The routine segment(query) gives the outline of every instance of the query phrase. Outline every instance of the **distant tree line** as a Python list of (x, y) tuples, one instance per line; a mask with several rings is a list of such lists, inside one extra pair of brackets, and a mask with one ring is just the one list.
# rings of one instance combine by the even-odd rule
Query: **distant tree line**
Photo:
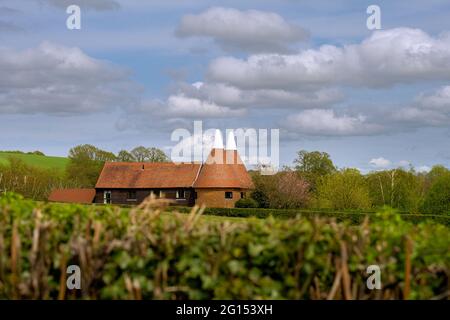
[(160, 149), (153, 147), (147, 148), (143, 146), (138, 146), (130, 151), (124, 150), (119, 151), (117, 155), (111, 152), (106, 151), (89, 144), (83, 144), (70, 149), (68, 157), (70, 159), (66, 169), (67, 178), (72, 181), (74, 181), (81, 186), (86, 187), (94, 187), (105, 162), (168, 162), (169, 160), (168, 156)]
[[(359, 170), (351, 168), (338, 169), (333, 163), (328, 153), (315, 151), (308, 152), (303, 150), (298, 152), (293, 167), (286, 167), (274, 175), (262, 175), (258, 172), (251, 172), (256, 189), (250, 195), (258, 207), (267, 208), (324, 208), (336, 210), (370, 210), (386, 206), (392, 207), (402, 211), (438, 214), (450, 214), (450, 171), (443, 166), (439, 165), (434, 166), (429, 173), (420, 173), (411, 168), (407, 170), (400, 168), (373, 172), (363, 175)], [(244, 206), (250, 206), (246, 202)]]
[[(94, 187), (105, 162), (112, 161), (166, 162), (170, 160), (162, 150), (153, 147), (147, 148), (140, 146), (133, 149), (129, 152), (125, 150), (121, 150), (117, 155), (111, 152), (100, 149), (92, 145), (84, 144), (71, 148), (68, 155), (69, 161), (65, 171), (50, 169), (45, 169), (24, 163), (23, 161), (13, 155), (9, 156), (7, 164), (0, 164), (0, 193), (8, 191), (18, 192), (28, 198), (39, 200), (46, 200), (52, 189), (61, 188), (86, 187)], [(36, 151), (31, 154), (45, 155), (41, 151)], [(25, 152), (19, 151), (7, 151), (13, 153), (25, 154)]]
[[(316, 151), (308, 152), (303, 150), (298, 153), (291, 167), (285, 167), (274, 175), (261, 175), (259, 171), (250, 171), (255, 187), (248, 199), (238, 201), (238, 206), (287, 209), (294, 208), (306, 208), (340, 210), (371, 210), (386, 206), (414, 213), (450, 214), (450, 171), (444, 166), (436, 165), (427, 173), (416, 172), (411, 166), (408, 170), (401, 168), (371, 172), (366, 175), (353, 168), (336, 168), (328, 153)], [(108, 161), (139, 162), (166, 162), (170, 160), (162, 150), (152, 147), (148, 148), (140, 146), (128, 151), (123, 149), (116, 154), (85, 143), (69, 150), (69, 162), (64, 171), (44, 169), (28, 165), (11, 155), (8, 164), (0, 165), (0, 192), (13, 191), (33, 199), (44, 200), (53, 188), (82, 187), (94, 187), (104, 163)]]
[(25, 152), (18, 150), (0, 150), (0, 152), (7, 153), (25, 154), (32, 154), (37, 155), (44, 156), (46, 155), (42, 152), (38, 150), (35, 151)]

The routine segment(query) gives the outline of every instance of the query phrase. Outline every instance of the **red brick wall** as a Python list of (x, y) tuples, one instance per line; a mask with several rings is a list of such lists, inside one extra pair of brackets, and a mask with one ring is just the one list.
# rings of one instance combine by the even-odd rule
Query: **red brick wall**
[[(197, 194), (197, 198), (195, 202), (198, 205), (206, 205), (207, 207), (228, 208), (234, 208), (235, 204), (241, 197), (241, 191), (246, 193), (246, 190), (236, 189), (196, 189)], [(225, 199), (225, 192), (233, 192), (233, 199)]]

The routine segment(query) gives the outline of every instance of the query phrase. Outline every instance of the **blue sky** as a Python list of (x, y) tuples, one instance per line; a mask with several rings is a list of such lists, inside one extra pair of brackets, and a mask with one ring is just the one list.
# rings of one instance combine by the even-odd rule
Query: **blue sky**
[[(204, 128), (280, 128), (280, 159), (282, 164), (291, 164), (299, 149), (327, 151), (339, 167), (356, 167), (366, 171), (409, 164), (422, 171), (435, 164), (450, 165), (450, 3), (446, 1), (228, 1), (219, 3), (215, 1), (63, 0), (34, 0), (20, 1), (0, 0), (0, 149), (41, 150), (48, 154), (64, 156), (75, 144), (88, 143), (115, 152), (141, 145), (160, 147), (169, 152), (171, 145), (170, 134), (174, 128), (190, 128), (194, 120), (204, 120)], [(81, 7), (81, 30), (67, 30), (65, 8), (72, 3)], [(372, 3), (381, 8), (381, 30), (373, 31), (366, 28), (367, 8)]]

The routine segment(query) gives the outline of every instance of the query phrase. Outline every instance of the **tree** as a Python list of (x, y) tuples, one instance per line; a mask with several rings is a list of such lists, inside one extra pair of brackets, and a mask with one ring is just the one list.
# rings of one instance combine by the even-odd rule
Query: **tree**
[(149, 148), (146, 148), (142, 146), (139, 146), (131, 150), (131, 154), (135, 160), (135, 161), (140, 162), (165, 162), (169, 161), (169, 159), (165, 153), (161, 150), (157, 148), (153, 147)]
[(309, 185), (306, 180), (298, 176), (297, 173), (291, 170), (286, 169), (274, 175), (262, 175), (258, 172), (252, 173), (252, 177), (255, 188), (251, 194), (251, 197), (257, 202), (259, 207), (264, 208), (297, 208), (304, 207), (308, 204), (309, 198)]
[(305, 150), (302, 150), (297, 153), (297, 157), (294, 161), (295, 166), (295, 170), (299, 173), (299, 175), (307, 180), (313, 190), (315, 189), (318, 179), (326, 175), (336, 172), (336, 168), (331, 159), (329, 154), (325, 152), (321, 152), (317, 151), (309, 152)]
[(148, 149), (142, 146), (138, 146), (131, 150), (131, 154), (135, 160), (135, 161), (140, 162), (145, 162), (148, 157), (149, 157), (149, 153)]
[(269, 208), (270, 206), (269, 193), (275, 192), (275, 188), (274, 179), (272, 175), (261, 175), (259, 171), (254, 172), (250, 172), (254, 185), (254, 189), (251, 194), (251, 198), (255, 200), (260, 208)]
[(157, 148), (153, 147), (148, 149), (149, 154), (147, 160), (147, 162), (168, 162), (169, 160), (168, 156), (161, 150)]
[(69, 150), (69, 162), (66, 169), (67, 176), (70, 180), (75, 181), (80, 185), (84, 187), (93, 187), (96, 183), (101, 170), (103, 167), (105, 161), (115, 161), (117, 157), (112, 153), (99, 149), (92, 145), (86, 144), (80, 145)]
[(120, 150), (117, 156), (117, 161), (124, 162), (134, 162), (136, 161), (132, 154), (125, 150)]
[(450, 215), (450, 173), (448, 173), (436, 178), (430, 189), (427, 193), (423, 204), (422, 209), (424, 213), (439, 214), (445, 214)]
[(269, 198), (271, 203), (271, 207), (288, 209), (291, 208), (297, 208), (306, 207), (309, 201), (309, 186), (308, 182), (304, 179), (300, 177), (294, 172), (290, 170), (280, 172), (276, 176), (276, 192), (273, 194), (269, 194)]
[(324, 208), (330, 208), (338, 210), (347, 209), (365, 209), (370, 207), (370, 201), (368, 188), (365, 179), (357, 169), (346, 169), (321, 177), (318, 182), (317, 187), (317, 206)]
[(413, 211), (417, 211), (419, 207), (423, 189), (420, 177), (417, 176), (413, 170), (407, 171), (400, 169), (396, 169), (374, 172), (367, 175), (367, 182), (369, 190), (369, 194), (373, 205), (377, 207), (381, 207), (385, 205), (403, 210)]

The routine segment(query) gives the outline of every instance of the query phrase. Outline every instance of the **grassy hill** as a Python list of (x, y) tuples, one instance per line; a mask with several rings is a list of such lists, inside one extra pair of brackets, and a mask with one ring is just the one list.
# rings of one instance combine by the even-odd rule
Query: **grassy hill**
[(26, 163), (26, 164), (31, 165), (42, 168), (51, 169), (64, 170), (69, 160), (64, 157), (44, 156), (32, 154), (24, 154), (20, 153), (4, 152), (0, 151), (0, 164), (6, 164), (9, 157), (15, 157), (20, 159)]

